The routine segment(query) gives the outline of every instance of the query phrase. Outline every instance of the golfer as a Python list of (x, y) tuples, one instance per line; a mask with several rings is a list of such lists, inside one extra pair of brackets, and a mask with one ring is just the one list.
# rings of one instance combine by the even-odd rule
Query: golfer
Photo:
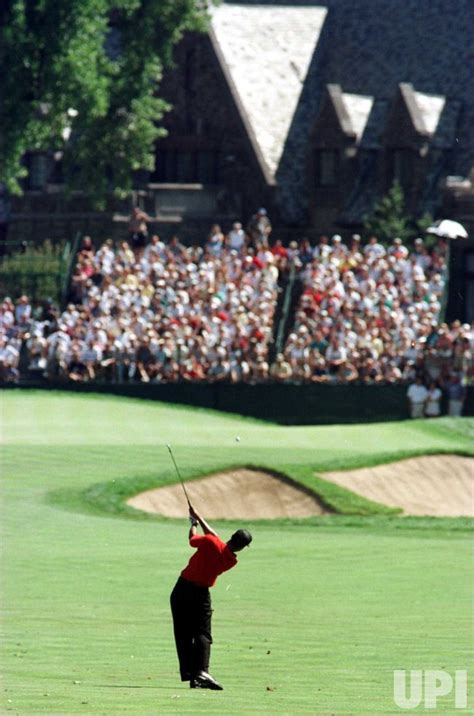
[[(237, 564), (236, 554), (252, 542), (252, 535), (245, 529), (238, 529), (227, 543), (223, 542), (216, 533), (190, 505), (190, 521), (189, 542), (196, 550), (186, 567), (182, 572), (172, 592), (170, 600), (173, 619), (174, 633), (182, 681), (190, 681), (190, 688), (220, 690), (224, 688), (208, 673), (212, 640), (211, 631), (211, 599), (209, 590), (215, 583), (218, 575), (232, 568)], [(202, 527), (204, 535), (197, 534), (197, 525)]]

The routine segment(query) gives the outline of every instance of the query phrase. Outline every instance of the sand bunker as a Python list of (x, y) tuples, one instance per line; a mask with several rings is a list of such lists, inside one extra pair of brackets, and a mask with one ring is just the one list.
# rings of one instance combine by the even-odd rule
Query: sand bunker
[[(280, 517), (305, 517), (327, 513), (314, 495), (309, 491), (299, 487), (290, 481), (262, 471), (240, 468), (188, 482), (186, 486), (191, 501), (198, 511), (202, 511), (206, 518), (244, 519), (268, 519)], [(146, 491), (129, 499), (126, 504), (143, 511), (157, 513), (170, 517), (184, 517), (188, 515), (186, 503), (181, 484)]]
[(355, 470), (323, 473), (323, 477), (367, 498), (389, 506), (402, 508), (406, 515), (447, 516), (474, 516), (474, 458), (451, 455), (436, 455), (408, 459), (380, 466)]
[[(400, 507), (406, 515), (451, 516), (474, 516), (474, 458), (462, 457), (454, 455), (436, 455), (408, 459), (385, 465), (355, 470), (323, 473), (323, 477), (378, 503), (393, 507)], [(291, 481), (260, 470), (241, 468), (187, 482), (187, 490), (194, 505), (209, 519), (270, 519), (280, 517), (306, 517), (329, 513), (311, 492)], [(127, 504), (142, 511), (156, 513), (175, 518), (186, 517), (188, 512), (182, 488), (179, 484), (147, 491), (128, 499)]]

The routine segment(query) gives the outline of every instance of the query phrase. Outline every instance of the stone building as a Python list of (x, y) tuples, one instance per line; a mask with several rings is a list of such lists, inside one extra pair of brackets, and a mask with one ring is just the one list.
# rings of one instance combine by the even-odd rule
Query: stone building
[[(204, 226), (215, 217), (225, 225), (237, 218), (245, 221), (260, 205), (268, 208), (274, 225), (288, 232), (315, 234), (325, 231), (354, 231), (377, 200), (397, 178), (404, 188), (409, 211), (418, 216), (428, 211), (436, 217), (442, 206), (442, 188), (448, 176), (466, 177), (474, 163), (474, 126), (473, 57), (470, 30), (474, 25), (473, 0), (390, 0), (320, 0), (319, 4), (301, 1), (242, 0), (238, 3), (224, 2), (214, 9), (208, 34), (185, 36), (175, 51), (175, 67), (166, 73), (159, 91), (174, 107), (164, 120), (169, 135), (157, 143), (155, 172), (143, 180), (141, 200), (163, 225)], [(48, 187), (36, 187), (41, 194)]]
[[(461, 0), (454, 5), (430, 0), (407, 0), (388, 3), (384, 0), (328, 0), (318, 5), (302, 2), (223, 3), (214, 11), (208, 37), (186, 38), (179, 50), (177, 67), (163, 90), (176, 107), (177, 87), (186, 105), (189, 133), (217, 140), (215, 158), (218, 174), (214, 175), (224, 210), (247, 214), (259, 204), (267, 204), (280, 225), (300, 227), (311, 232), (358, 227), (375, 202), (397, 178), (404, 189), (409, 212), (436, 214), (441, 204), (441, 186), (447, 175), (466, 175), (474, 160), (474, 93), (469, 91), (473, 57), (469, 49), (469, 18), (474, 19), (472, 3)], [(183, 149), (185, 137), (180, 134), (184, 115), (168, 117), (169, 136), (162, 144), (163, 148), (173, 142)], [(160, 179), (168, 178), (162, 163)]]

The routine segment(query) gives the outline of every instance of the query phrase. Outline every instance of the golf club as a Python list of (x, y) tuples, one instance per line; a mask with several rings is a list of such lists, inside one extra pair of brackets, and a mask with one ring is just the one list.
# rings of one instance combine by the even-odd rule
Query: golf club
[(184, 491), (188, 505), (191, 510), (192, 506), (187, 493), (185, 485), (183, 481), (178, 467), (176, 462), (170, 445), (168, 443), (166, 446), (169, 452), (177, 473), (179, 479)]

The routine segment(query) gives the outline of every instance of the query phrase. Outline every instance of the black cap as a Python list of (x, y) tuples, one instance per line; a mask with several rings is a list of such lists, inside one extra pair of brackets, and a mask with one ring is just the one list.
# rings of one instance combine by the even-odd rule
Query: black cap
[(232, 535), (231, 539), (234, 544), (240, 547), (245, 547), (249, 545), (252, 541), (252, 535), (248, 530), (244, 529), (239, 529)]

